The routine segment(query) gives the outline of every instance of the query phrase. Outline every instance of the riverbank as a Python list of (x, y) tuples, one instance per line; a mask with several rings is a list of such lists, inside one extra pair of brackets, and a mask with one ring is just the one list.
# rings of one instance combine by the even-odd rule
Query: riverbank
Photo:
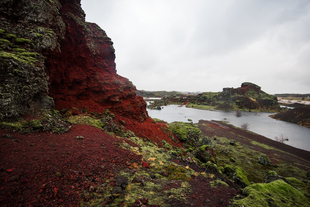
[(205, 135), (211, 137), (216, 136), (221, 137), (225, 137), (229, 139), (233, 139), (247, 146), (252, 149), (268, 154), (272, 160), (281, 160), (285, 162), (294, 163), (296, 160), (300, 166), (305, 167), (305, 169), (310, 169), (309, 160), (310, 152), (305, 150), (299, 149), (277, 141), (275, 141), (261, 135), (252, 133), (250, 132), (219, 121), (212, 121), (200, 120), (199, 123), (199, 127)]
[(279, 110), (265, 109), (248, 109), (230, 108), (221, 108), (220, 106), (216, 105), (217, 106), (207, 105), (201, 105), (189, 103), (189, 104), (186, 105), (186, 107), (191, 108), (204, 110), (208, 110), (212, 111), (216, 110), (233, 111), (238, 111), (255, 112), (260, 112), (275, 113), (279, 112)]
[(284, 111), (270, 116), (270, 117), (275, 119), (289, 122), (301, 125), (302, 126), (310, 128), (310, 105), (305, 105), (303, 106), (298, 106), (293, 109), (288, 109)]

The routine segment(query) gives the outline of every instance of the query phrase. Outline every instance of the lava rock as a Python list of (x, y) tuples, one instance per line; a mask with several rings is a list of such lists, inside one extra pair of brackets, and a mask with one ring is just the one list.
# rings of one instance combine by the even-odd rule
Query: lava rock
[(150, 168), (150, 165), (146, 162), (142, 162), (142, 166), (145, 168)]
[(142, 204), (147, 204), (148, 203), (148, 199), (146, 198), (142, 198), (141, 200)]
[(213, 147), (213, 143), (211, 139), (207, 137), (203, 137), (201, 141), (201, 145), (211, 145), (209, 146)]
[(132, 206), (133, 207), (140, 207), (142, 204), (140, 200), (138, 199), (136, 199)]
[(122, 187), (116, 186), (114, 186), (112, 192), (114, 194), (121, 194), (123, 190)]
[(124, 189), (127, 187), (128, 183), (128, 179), (126, 177), (122, 176), (118, 176), (116, 179), (115, 185), (118, 186), (122, 187)]
[(236, 145), (236, 141), (235, 140), (231, 140), (229, 144), (235, 146)]
[(265, 166), (271, 165), (271, 163), (270, 159), (266, 156), (261, 155), (260, 157), (259, 155), (259, 159), (258, 163), (259, 163)]

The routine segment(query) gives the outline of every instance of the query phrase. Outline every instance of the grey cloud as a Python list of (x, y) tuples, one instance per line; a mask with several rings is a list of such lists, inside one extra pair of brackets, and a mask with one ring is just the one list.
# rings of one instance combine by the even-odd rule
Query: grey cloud
[(310, 2), (306, 0), (275, 0), (271, 1), (263, 0), (226, 0), (212, 1), (198, 0), (188, 1), (184, 0), (156, 1), (132, 0), (105, 1), (83, 0), (82, 5), (88, 21), (95, 22), (105, 30), (114, 43), (116, 51), (116, 61), (118, 73), (130, 79), (139, 89), (150, 90), (218, 91), (225, 87), (237, 87), (244, 81), (250, 81), (267, 86), (262, 89), (273, 94), (293, 90), (302, 94), (310, 91), (309, 81), (305, 78), (310, 76), (309, 60), (310, 30)]

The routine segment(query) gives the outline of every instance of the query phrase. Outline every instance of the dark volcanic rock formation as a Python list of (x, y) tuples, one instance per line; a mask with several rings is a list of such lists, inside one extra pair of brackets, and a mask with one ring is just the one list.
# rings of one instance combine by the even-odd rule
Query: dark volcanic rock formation
[(222, 92), (218, 95), (217, 100), (220, 101), (224, 101), (224, 105), (229, 105), (231, 106), (236, 105), (238, 108), (243, 109), (249, 109), (272, 110), (279, 110), (279, 105), (276, 97), (272, 95), (268, 94), (261, 90), (261, 87), (249, 82), (245, 82), (238, 88), (224, 88)]
[(41, 108), (53, 108), (54, 103), (57, 110), (73, 108), (86, 108), (90, 111), (102, 112), (108, 109), (115, 114), (141, 121), (147, 119), (146, 105), (142, 98), (135, 95), (136, 88), (129, 80), (117, 75), (115, 67), (115, 55), (112, 41), (96, 24), (85, 22), (85, 15), (80, 5), (80, 0), (56, 0), (50, 1), (34, 0), (30, 1), (22, 0), (18, 1), (10, 0), (0, 1), (0, 71), (0, 119), (16, 118), (22, 113)]

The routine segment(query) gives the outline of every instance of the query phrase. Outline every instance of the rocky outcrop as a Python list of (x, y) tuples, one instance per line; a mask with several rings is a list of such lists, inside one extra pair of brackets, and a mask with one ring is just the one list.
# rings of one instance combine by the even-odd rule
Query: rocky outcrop
[(5, 0), (0, 2), (0, 62), (0, 119), (13, 119), (24, 113), (41, 108), (53, 108), (54, 104), (57, 110), (76, 108), (100, 113), (108, 109), (117, 115), (134, 119), (138, 121), (144, 121), (148, 116), (146, 110), (146, 104), (143, 99), (135, 95), (136, 87), (127, 79), (116, 74), (115, 57), (113, 43), (103, 30), (93, 23), (85, 22), (85, 15), (80, 5), (80, 0), (62, 0), (44, 1), (40, 0), (26, 1)]
[(15, 1), (5, 0), (0, 2), (0, 119), (16, 119), (19, 115), (39, 108), (50, 109), (54, 107), (54, 100), (48, 96), (48, 77), (46, 73), (45, 62), (46, 57), (43, 52), (55, 50), (60, 50), (60, 41), (64, 38), (65, 30), (65, 25), (59, 13), (61, 7), (60, 3), (56, 1), (52, 4), (46, 1), (25, 1), (27, 0)]
[(279, 110), (280, 108), (276, 97), (272, 95), (268, 94), (261, 90), (261, 87), (249, 82), (245, 82), (238, 88), (223, 88), (223, 90), (219, 95), (218, 93), (217, 100), (219, 101), (223, 101), (225, 105), (236, 106), (240, 109), (249, 109), (272, 110)]

